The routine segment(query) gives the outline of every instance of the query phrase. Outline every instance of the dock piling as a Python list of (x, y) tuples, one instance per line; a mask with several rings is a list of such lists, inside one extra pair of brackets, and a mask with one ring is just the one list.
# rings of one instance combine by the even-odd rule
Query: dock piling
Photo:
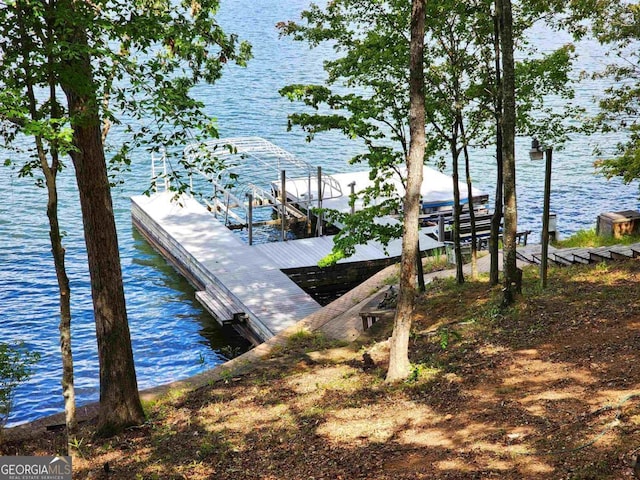
[(355, 215), (355, 186), (356, 182), (354, 181), (348, 184), (350, 188), (350, 193), (351, 215)]
[(323, 236), (323, 225), (322, 200), (323, 196), (322, 187), (322, 167), (318, 165), (317, 169), (318, 187), (318, 205), (317, 226), (317, 230), (318, 236)]
[(286, 181), (286, 174), (285, 170), (281, 170), (281, 241), (286, 241)]
[(247, 193), (248, 199), (247, 221), (248, 231), (248, 242), (250, 246), (253, 244), (253, 205), (254, 199), (252, 193)]

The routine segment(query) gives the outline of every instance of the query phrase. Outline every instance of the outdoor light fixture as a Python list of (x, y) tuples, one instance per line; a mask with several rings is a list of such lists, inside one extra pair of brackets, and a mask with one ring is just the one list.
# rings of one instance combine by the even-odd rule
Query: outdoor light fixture
[(547, 284), (548, 255), (549, 233), (550, 201), (551, 170), (552, 166), (552, 147), (548, 146), (542, 146), (535, 137), (532, 142), (530, 153), (531, 160), (541, 160), (544, 154), (546, 159), (545, 170), (544, 200), (542, 224), (542, 236), (541, 241), (542, 245), (541, 254), (540, 274), (541, 282), (541, 287), (545, 288)]

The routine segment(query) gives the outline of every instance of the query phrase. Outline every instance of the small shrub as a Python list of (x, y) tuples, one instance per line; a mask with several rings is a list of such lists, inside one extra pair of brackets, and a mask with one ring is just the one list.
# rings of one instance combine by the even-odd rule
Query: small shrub
[(450, 328), (449, 326), (445, 326), (438, 328), (437, 333), (439, 340), (440, 346), (442, 350), (446, 350), (453, 339), (458, 341), (462, 338), (459, 332)]
[(37, 352), (29, 352), (22, 343), (16, 343), (12, 344), (0, 342), (0, 433), (8, 420), (11, 410), (14, 390), (17, 386), (28, 379), (32, 373), (32, 366), (39, 360), (40, 356)]

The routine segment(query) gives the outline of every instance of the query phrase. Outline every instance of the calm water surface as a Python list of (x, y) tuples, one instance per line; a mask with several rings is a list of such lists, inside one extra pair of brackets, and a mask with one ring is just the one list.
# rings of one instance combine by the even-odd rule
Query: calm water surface
[[(309, 50), (307, 46), (279, 38), (275, 25), (278, 21), (298, 18), (299, 12), (308, 5), (308, 0), (224, 1), (220, 19), (228, 32), (236, 32), (253, 44), (255, 57), (245, 70), (231, 66), (217, 85), (197, 87), (196, 94), (204, 101), (211, 116), (217, 118), (222, 136), (260, 135), (314, 164), (321, 164), (329, 173), (346, 170), (346, 161), (360, 150), (358, 145), (334, 134), (321, 135), (309, 144), (301, 132), (286, 132), (287, 114), (296, 110), (296, 106), (279, 97), (278, 89), (290, 83), (319, 82), (323, 80), (322, 58), (329, 50)], [(193, 289), (131, 228), (129, 197), (144, 190), (149, 180), (148, 156), (140, 152), (124, 187), (113, 191), (127, 300), (139, 386), (143, 388), (165, 383), (195, 374), (223, 362), (229, 349), (243, 348), (244, 342), (232, 333), (222, 332), (213, 319), (195, 302)], [(57, 288), (49, 247), (45, 192), (6, 167), (0, 170), (0, 187), (3, 193), (0, 214), (0, 341), (21, 340), (43, 356), (32, 379), (18, 390), (10, 423), (17, 424), (62, 410), (58, 337), (58, 313)], [(638, 208), (636, 185), (624, 186), (618, 181), (607, 181), (593, 173), (592, 140), (576, 138), (554, 156), (552, 211), (557, 212), (559, 233), (563, 236), (594, 225), (597, 214), (606, 211)], [(77, 194), (71, 169), (61, 174), (61, 223), (66, 233), (65, 242), (72, 293), (73, 338), (78, 404), (87, 403), (98, 398), (98, 370), (92, 310)], [(528, 161), (529, 139), (518, 141), (518, 195), (521, 229), (540, 230), (544, 173), (542, 164)], [(477, 184), (488, 192), (493, 192), (493, 160), (490, 152), (475, 152), (473, 174)], [(599, 46), (587, 45), (579, 49), (584, 55), (579, 68), (594, 71), (606, 63)], [(604, 85), (591, 81), (580, 88), (578, 101), (587, 106)], [(552, 47), (564, 39), (541, 31), (536, 34), (540, 45)], [(619, 139), (610, 137), (606, 142), (612, 145)]]

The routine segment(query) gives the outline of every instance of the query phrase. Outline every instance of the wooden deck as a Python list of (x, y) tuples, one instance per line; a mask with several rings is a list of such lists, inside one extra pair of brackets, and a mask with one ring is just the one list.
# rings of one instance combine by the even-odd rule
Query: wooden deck
[[(281, 269), (290, 269), (315, 266), (323, 258), (331, 252), (333, 245), (333, 236), (323, 236), (283, 242), (276, 242), (254, 245), (250, 247), (257, 255), (269, 259)], [(379, 260), (385, 258), (399, 258), (401, 254), (401, 239), (391, 241), (385, 252), (385, 248), (379, 242), (371, 242), (365, 245), (358, 245), (354, 255), (337, 263), (350, 263)], [(419, 235), (421, 251), (436, 249), (444, 246), (423, 232)]]
[[(320, 259), (330, 253), (333, 245), (332, 237), (328, 236), (249, 246), (192, 197), (181, 197), (179, 202), (172, 201), (172, 192), (156, 193), (150, 197), (142, 196), (132, 197), (132, 222), (144, 237), (193, 284), (198, 291), (195, 296), (220, 323), (244, 323), (257, 340), (264, 341), (322, 307), (282, 271), (306, 267), (315, 267)], [(386, 249), (374, 242), (357, 247), (356, 254), (341, 263), (366, 262), (399, 257), (401, 253), (401, 240), (393, 240)], [(430, 250), (443, 245), (421, 232), (420, 237), (421, 250)]]
[(285, 275), (277, 265), (245, 244), (200, 204), (191, 198), (182, 197), (180, 204), (171, 201), (172, 193), (167, 192), (156, 194), (150, 197), (138, 196), (132, 198), (132, 221), (136, 227), (162, 255), (166, 258), (200, 291), (197, 295), (199, 300), (221, 323), (235, 320), (227, 317), (237, 314), (235, 321), (245, 319), (248, 328), (260, 339), (264, 341), (319, 309), (320, 305)]

